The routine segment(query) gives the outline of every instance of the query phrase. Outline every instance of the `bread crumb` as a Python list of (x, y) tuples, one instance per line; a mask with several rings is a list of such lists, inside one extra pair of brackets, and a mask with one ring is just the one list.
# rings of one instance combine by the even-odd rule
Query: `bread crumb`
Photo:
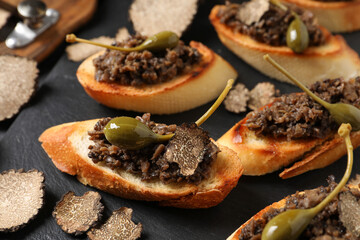
[(197, 11), (197, 0), (188, 0), (184, 1), (172, 0), (135, 0), (131, 6), (129, 12), (131, 21), (133, 22), (135, 30), (143, 35), (147, 36), (151, 36), (159, 32), (167, 30), (175, 32), (180, 38), (183, 32), (192, 22), (193, 18)]
[(244, 84), (238, 83), (229, 93), (224, 102), (225, 107), (228, 111), (236, 113), (244, 112), (246, 111), (247, 103), (249, 99), (249, 91), (245, 86)]
[(7, 20), (10, 16), (11, 15), (10, 12), (9, 12), (5, 10), (0, 8), (0, 30), (7, 22)]
[(115, 39), (118, 43), (119, 42), (126, 40), (130, 35), (127, 28), (123, 27), (119, 29), (115, 37)]
[(257, 109), (265, 105), (270, 103), (272, 101), (276, 94), (275, 86), (271, 83), (267, 82), (261, 82), (263, 83), (258, 83), (250, 92), (250, 97), (248, 105), (249, 108), (253, 110)]
[[(104, 48), (84, 43), (76, 43), (66, 47), (67, 57), (68, 55), (69, 60), (77, 62), (77, 61), (81, 61), (90, 56), (102, 50), (104, 50)], [(113, 43), (115, 39), (105, 36), (101, 36), (96, 38), (90, 39), (92, 41), (98, 42), (100, 43), (109, 45)]]

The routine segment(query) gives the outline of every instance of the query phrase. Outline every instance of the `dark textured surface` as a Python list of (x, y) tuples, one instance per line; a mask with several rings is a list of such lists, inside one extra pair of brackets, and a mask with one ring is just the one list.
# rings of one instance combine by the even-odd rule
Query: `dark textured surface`
[[(100, 117), (126, 115), (135, 117), (136, 113), (113, 110), (100, 105), (86, 95), (76, 79), (75, 73), (79, 63), (69, 62), (64, 54), (64, 43), (56, 53), (41, 65), (42, 74), (37, 94), (23, 111), (13, 120), (0, 124), (0, 171), (15, 168), (31, 169), (35, 168), (44, 172), (46, 185), (45, 204), (38, 215), (29, 225), (15, 233), (0, 233), (0, 239), (77, 239), (62, 231), (56, 224), (51, 214), (56, 203), (67, 191), (74, 191), (77, 195), (81, 195), (90, 190), (97, 190), (83, 185), (77, 181), (75, 177), (62, 173), (56, 169), (41, 147), (37, 139), (42, 132), (48, 127), (66, 122), (91, 119)], [(238, 185), (221, 204), (210, 209), (192, 210), (159, 207), (156, 203), (151, 203), (122, 199), (100, 191), (105, 207), (105, 220), (111, 212), (122, 207), (129, 207), (134, 209), (133, 218), (135, 223), (142, 222), (144, 229), (141, 239), (224, 239), (249, 218), (264, 207), (298, 190), (313, 188), (326, 183), (326, 177), (330, 174), (334, 174), (339, 181), (345, 169), (346, 157), (327, 168), (310, 172), (289, 180), (282, 180), (277, 176), (279, 172), (259, 177), (241, 177)], [(239, 73), (238, 81), (242, 82), (249, 88), (254, 87), (257, 82), (266, 81), (273, 82), (282, 93), (299, 91), (296, 87), (269, 79), (246, 64), (234, 55), (221, 44), (208, 20), (208, 15), (212, 6), (223, 1), (203, 1), (192, 25), (182, 38), (187, 42), (192, 39), (202, 42), (229, 61)], [(81, 37), (90, 38), (102, 35), (113, 36), (119, 27), (126, 26), (131, 28), (127, 12), (130, 1), (101, 0), (97, 12), (91, 22), (77, 33)], [(234, 124), (245, 116), (228, 113), (222, 105), (203, 126), (216, 139), (228, 130)], [(183, 113), (166, 116), (154, 116), (155, 121), (179, 124), (183, 122), (195, 121), (211, 104)], [(351, 47), (360, 53), (360, 32), (344, 35)], [(354, 156), (354, 173), (358, 173), (360, 169), (359, 157), (360, 153), (357, 149)], [(57, 56), (61, 56), (58, 62), (54, 62)]]

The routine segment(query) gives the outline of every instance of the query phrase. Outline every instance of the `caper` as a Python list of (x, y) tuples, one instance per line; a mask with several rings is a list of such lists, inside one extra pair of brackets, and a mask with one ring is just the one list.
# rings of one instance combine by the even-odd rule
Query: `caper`
[(290, 24), (287, 30), (286, 39), (287, 46), (292, 49), (295, 53), (301, 53), (308, 47), (309, 43), (309, 36), (308, 31), (306, 26), (300, 18), (294, 11), (293, 14), (295, 17), (293, 21)]
[[(104, 129), (105, 138), (112, 144), (120, 147), (126, 149), (133, 150), (140, 149), (152, 143), (162, 142), (170, 140), (174, 134), (162, 135), (157, 134), (152, 131), (149, 127), (138, 120), (134, 118), (128, 117), (118, 117), (113, 119), (108, 122)], [(215, 102), (205, 114), (196, 121), (197, 126), (200, 126), (217, 108), (221, 103), (231, 88), (233, 84), (234, 80), (230, 79), (227, 83), (226, 87)]]
[(116, 117), (108, 122), (104, 129), (104, 133), (107, 140), (112, 144), (118, 146), (122, 148), (133, 150), (142, 148), (150, 144), (150, 143), (168, 141), (174, 134), (164, 135), (160, 135), (153, 132), (148, 126), (134, 118), (128, 117)]
[(157, 52), (162, 51), (168, 48), (172, 48), (178, 45), (179, 38), (174, 32), (168, 31), (164, 31), (156, 34), (148, 38), (143, 42), (140, 45), (133, 48), (124, 48), (108, 45), (103, 44), (91, 41), (85, 39), (77, 38), (75, 34), (70, 34), (66, 35), (66, 41), (71, 43), (76, 42), (80, 42), (94, 45), (114, 50), (118, 50), (120, 51), (127, 52), (147, 50), (153, 52)]
[(349, 178), (351, 174), (353, 163), (353, 147), (349, 136), (351, 129), (351, 124), (342, 124), (338, 131), (339, 135), (345, 139), (348, 154), (348, 158), (346, 171), (342, 179), (335, 189), (321, 202), (316, 206), (312, 208), (308, 209), (295, 209), (286, 211), (281, 213), (269, 221), (266, 225), (262, 233), (261, 240), (270, 240), (297, 239), (305, 229), (311, 221), (315, 215), (319, 213), (339, 192), (345, 185)]
[(357, 131), (360, 130), (360, 109), (350, 104), (340, 103), (331, 104), (323, 100), (316, 95), (307, 88), (300, 82), (277, 63), (267, 54), (263, 58), (270, 63), (281, 72), (286, 76), (313, 99), (327, 109), (333, 118), (339, 125), (343, 123), (347, 123), (351, 124), (353, 130)]

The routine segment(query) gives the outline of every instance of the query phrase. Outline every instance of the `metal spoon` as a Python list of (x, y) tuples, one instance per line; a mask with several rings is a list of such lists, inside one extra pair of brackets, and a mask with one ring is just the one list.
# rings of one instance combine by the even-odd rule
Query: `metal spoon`
[(139, 51), (146, 50), (153, 52), (157, 52), (162, 51), (168, 48), (171, 48), (176, 47), (179, 41), (179, 37), (173, 32), (169, 31), (164, 31), (156, 34), (148, 38), (138, 46), (131, 48), (125, 48), (108, 45), (98, 43), (84, 39), (78, 38), (74, 34), (70, 34), (66, 35), (66, 41), (72, 43), (76, 42), (80, 42), (94, 45), (114, 50), (117, 50), (125, 52)]
[(324, 107), (329, 111), (331, 115), (334, 119), (339, 125), (343, 123), (350, 123), (354, 131), (360, 130), (360, 109), (350, 104), (340, 103), (331, 104), (323, 100), (317, 96), (307, 88), (300, 82), (282, 67), (277, 63), (276, 63), (268, 54), (264, 55), (264, 59), (274, 66), (276, 68), (286, 76), (313, 99)]
[(346, 171), (342, 179), (335, 189), (321, 202), (316, 206), (312, 208), (308, 209), (299, 209), (289, 210), (281, 213), (269, 221), (266, 225), (263, 231), (261, 238), (263, 240), (283, 240), (287, 239), (292, 240), (297, 239), (300, 235), (305, 229), (311, 221), (315, 215), (319, 213), (339, 192), (344, 186), (348, 180), (351, 174), (353, 163), (353, 147), (349, 136), (351, 129), (351, 124), (342, 124), (338, 130), (338, 134), (345, 139), (346, 146), (347, 148), (348, 158)]

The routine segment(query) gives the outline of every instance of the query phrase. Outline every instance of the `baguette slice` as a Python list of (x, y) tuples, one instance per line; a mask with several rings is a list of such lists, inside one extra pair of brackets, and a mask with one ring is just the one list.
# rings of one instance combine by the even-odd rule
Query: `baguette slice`
[(349, 32), (354, 31), (360, 29), (360, 1), (358, 0), (339, 2), (325, 2), (310, 0), (282, 0), (282, 1), (295, 4), (300, 7), (308, 10), (314, 13), (318, 20), (319, 24), (323, 26), (332, 32)]
[[(270, 211), (272, 209), (278, 209), (283, 208), (286, 204), (286, 202), (289, 197), (289, 196), (283, 199), (268, 206), (263, 209), (257, 213), (251, 218), (242, 225), (233, 233), (226, 239), (229, 240), (239, 240), (239, 237), (243, 229), (253, 220), (257, 220), (263, 218), (263, 216), (266, 216), (266, 213)], [(359, 189), (359, 186), (357, 186), (349, 184), (349, 185), (346, 186), (350, 188), (348, 189)], [(299, 195), (304, 194), (304, 192), (300, 192)]]
[(92, 142), (89, 138), (87, 132), (93, 128), (98, 119), (88, 121), (68, 123), (52, 127), (43, 132), (39, 139), (44, 149), (59, 170), (72, 175), (76, 175), (79, 181), (85, 185), (89, 185), (104, 191), (124, 198), (149, 201), (159, 201), (161, 205), (183, 208), (207, 208), (219, 204), (236, 185), (243, 171), (241, 163), (235, 153), (226, 147), (220, 146), (221, 151), (218, 155), (218, 157), (213, 163), (211, 173), (209, 178), (203, 181), (198, 185), (183, 183), (169, 184), (165, 184), (159, 181), (143, 181), (137, 176), (133, 174), (118, 170), (119, 171), (112, 170), (104, 165), (96, 164), (88, 157), (88, 147)]
[[(322, 168), (331, 164), (346, 154), (346, 147), (343, 139), (336, 133), (325, 139), (313, 138), (301, 139), (297, 139), (289, 141), (286, 138), (282, 139), (276, 139), (266, 136), (256, 136), (255, 132), (246, 127), (244, 123), (248, 120), (245, 118), (236, 124), (221, 137), (217, 141), (218, 144), (229, 147), (237, 153), (242, 162), (244, 170), (244, 175), (262, 175), (273, 172), (289, 165), (300, 159), (302, 160), (297, 162), (291, 167), (280, 173), (280, 177), (284, 179), (296, 176), (311, 170)], [(354, 149), (360, 145), (360, 131), (350, 133), (351, 138)]]
[(280, 47), (272, 46), (262, 43), (256, 41), (247, 35), (235, 32), (229, 27), (221, 22), (217, 15), (219, 10), (225, 6), (216, 5), (212, 10), (209, 17), (211, 22), (215, 28), (222, 43), (243, 60), (261, 72), (272, 78), (291, 83), (286, 77), (263, 59), (263, 54), (269, 54), (282, 66), (294, 75), (299, 80), (306, 85), (329, 78), (336, 78), (342, 76), (346, 80), (359, 75), (360, 67), (360, 61), (357, 53), (348, 46), (343, 38), (339, 35), (333, 36), (328, 31), (323, 28), (322, 29), (326, 37), (326, 43), (318, 47), (310, 47), (301, 54), (296, 54), (289, 48), (285, 46)]
[(126, 86), (113, 83), (98, 82), (94, 79), (95, 69), (92, 60), (104, 52), (101, 52), (86, 59), (79, 67), (77, 71), (77, 76), (79, 81), (89, 95), (97, 101), (109, 107), (120, 109), (142, 112), (148, 112), (156, 114), (170, 114), (185, 111), (202, 105), (216, 98), (223, 89), (228, 79), (235, 79), (237, 74), (233, 67), (227, 62), (208, 48), (200, 43), (192, 41), (189, 46), (197, 49), (203, 56), (202, 60), (199, 64), (194, 66), (192, 70), (186, 74), (181, 75), (168, 82), (142, 87)]

